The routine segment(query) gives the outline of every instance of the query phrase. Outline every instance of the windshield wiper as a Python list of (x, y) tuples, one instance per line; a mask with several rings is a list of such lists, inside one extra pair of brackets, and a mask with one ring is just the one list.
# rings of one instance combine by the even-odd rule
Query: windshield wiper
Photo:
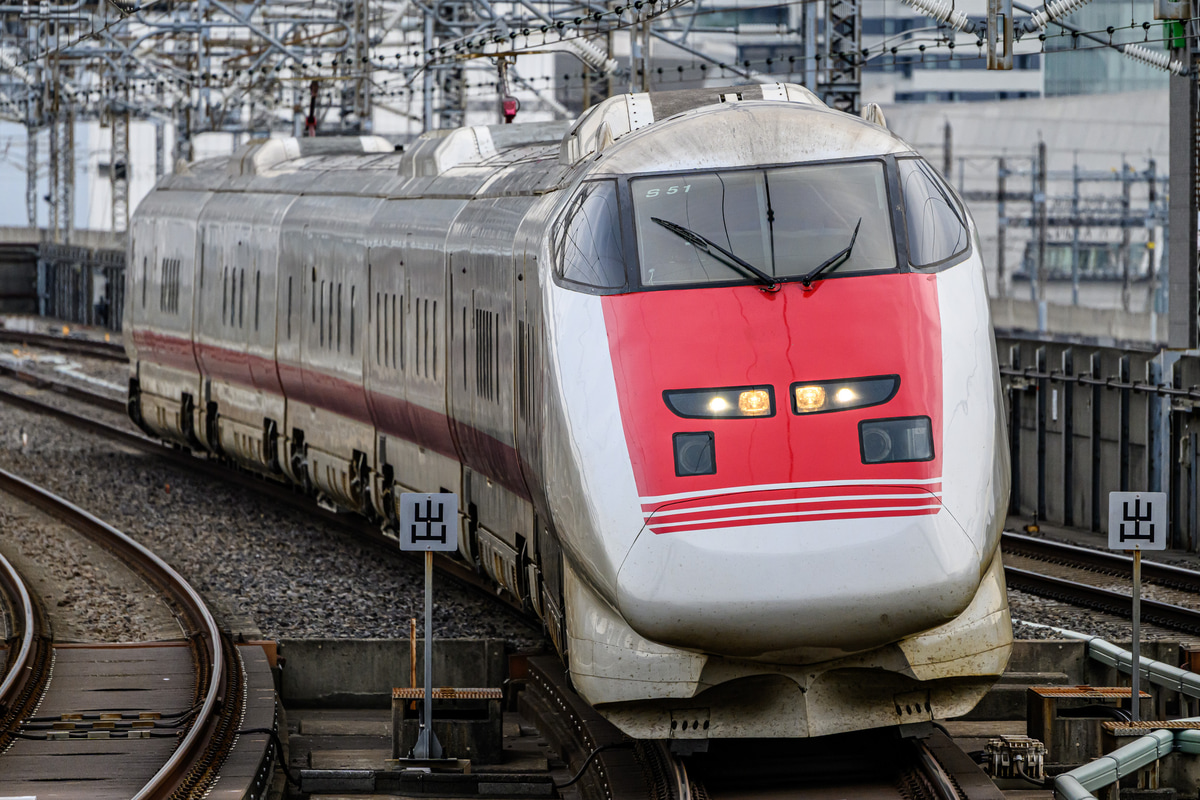
[(709, 254), (726, 265), (740, 269), (752, 275), (768, 290), (775, 290), (777, 283), (773, 278), (736, 255), (703, 236), (687, 228), (672, 222), (655, 217), (651, 217), (652, 221), (662, 226), (699, 249)]
[(805, 287), (809, 287), (813, 281), (824, 271), (834, 269), (849, 258), (861, 225), (862, 219), (861, 216), (852, 234), (849, 244), (843, 249), (806, 274), (801, 278), (801, 282)]

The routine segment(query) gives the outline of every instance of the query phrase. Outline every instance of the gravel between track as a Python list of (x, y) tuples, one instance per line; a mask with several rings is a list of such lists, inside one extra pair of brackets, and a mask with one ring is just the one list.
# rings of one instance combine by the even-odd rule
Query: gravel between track
[[(422, 618), (423, 569), (409, 560), (382, 552), (299, 512), (280, 507), (249, 489), (193, 475), (151, 457), (128, 451), (97, 436), (77, 431), (55, 420), (0, 404), (0, 466), (57, 492), (139, 540), (175, 567), (205, 598), (224, 625), (238, 632), (270, 638), (407, 638), (410, 617)], [(541, 630), (469, 589), (444, 578), (435, 584), (434, 634), (443, 638), (502, 638), (519, 648), (541, 643)], [(23, 448), (21, 432), (29, 436)]]

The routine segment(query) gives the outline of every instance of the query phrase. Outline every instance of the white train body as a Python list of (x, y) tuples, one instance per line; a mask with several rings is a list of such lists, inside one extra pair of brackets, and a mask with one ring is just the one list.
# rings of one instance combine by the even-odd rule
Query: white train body
[(800, 737), (954, 716), (969, 710), (1005, 667), (1012, 641), (998, 543), (1008, 498), (1008, 466), (994, 347), (978, 241), (962, 204), (909, 146), (882, 127), (827, 109), (800, 86), (778, 85), (612, 97), (571, 125), (493, 126), (429, 133), (401, 154), (381, 140), (269, 140), (169, 177), (140, 205), (131, 227), (125, 320), (131, 365), (130, 415), (153, 434), (305, 486), (324, 500), (392, 521), (400, 491), (460, 493), (462, 555), (542, 617), (580, 693), (627, 733), (642, 738)]

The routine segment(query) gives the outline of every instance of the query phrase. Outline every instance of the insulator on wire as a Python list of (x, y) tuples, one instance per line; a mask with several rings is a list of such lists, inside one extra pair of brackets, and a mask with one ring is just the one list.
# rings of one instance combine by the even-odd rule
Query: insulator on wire
[(969, 33), (977, 33), (977, 25), (962, 12), (956, 9), (949, 3), (944, 0), (902, 0), (908, 5), (918, 11), (958, 31)]
[(563, 39), (562, 44), (571, 49), (592, 69), (609, 76), (616, 71), (618, 64), (616, 60), (608, 57), (606, 53), (586, 38)]
[(1025, 28), (1030, 31), (1044, 29), (1049, 22), (1065, 17), (1087, 4), (1091, 0), (1052, 0), (1032, 14)]
[(1140, 62), (1177, 75), (1183, 75), (1185, 71), (1183, 64), (1178, 60), (1172, 60), (1164, 53), (1157, 52), (1137, 44), (1129, 43), (1119, 48), (1124, 55)]

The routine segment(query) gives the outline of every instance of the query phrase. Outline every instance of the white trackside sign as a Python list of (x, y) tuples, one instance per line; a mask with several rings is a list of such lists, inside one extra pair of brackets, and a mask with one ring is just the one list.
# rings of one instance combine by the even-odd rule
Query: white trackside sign
[(1108, 544), (1110, 549), (1130, 551), (1141, 550), (1163, 550), (1167, 549), (1168, 529), (1168, 505), (1167, 494), (1163, 492), (1111, 492), (1109, 496), (1109, 515)]
[(453, 551), (458, 549), (458, 496), (453, 493), (401, 493), (399, 542), (402, 551)]

